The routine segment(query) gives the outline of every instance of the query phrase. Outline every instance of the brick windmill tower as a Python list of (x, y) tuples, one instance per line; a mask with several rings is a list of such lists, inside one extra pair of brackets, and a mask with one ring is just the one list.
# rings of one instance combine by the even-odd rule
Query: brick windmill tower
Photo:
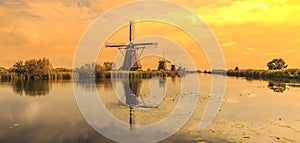
[[(112, 48), (118, 48), (124, 56), (124, 59), (122, 67), (121, 66), (120, 70), (125, 71), (136, 71), (141, 69), (142, 67), (140, 60), (141, 59), (139, 59), (145, 47), (146, 48), (148, 46), (155, 46), (158, 44), (156, 43), (134, 43), (134, 24), (131, 20), (129, 26), (129, 43), (127, 44), (106, 44), (105, 47)], [(125, 55), (124, 53), (125, 50)]]

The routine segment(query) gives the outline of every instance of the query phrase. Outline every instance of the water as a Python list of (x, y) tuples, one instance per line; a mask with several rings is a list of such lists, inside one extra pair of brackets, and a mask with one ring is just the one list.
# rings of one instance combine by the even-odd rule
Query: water
[[(136, 125), (144, 125), (157, 122), (168, 116), (172, 111), (178, 102), (178, 98), (182, 95), (180, 89), (182, 79), (169, 77), (164, 80), (159, 78), (153, 79), (146, 79), (130, 81), (130, 87), (134, 93), (138, 93), (139, 98), (130, 98), (116, 96), (116, 94), (124, 94), (121, 81), (112, 84), (110, 80), (105, 80), (97, 81), (95, 88), (88, 82), (76, 82), (66, 81), (60, 82), (38, 81), (0, 82), (0, 142), (7, 142), (11, 143), (16, 142), (40, 142), (114, 142), (97, 133), (86, 121), (80, 112), (74, 96), (73, 86), (81, 90), (86, 91), (97, 90), (105, 106), (117, 119), (132, 125), (128, 130), (131, 130)], [(204, 131), (199, 131), (199, 122), (209, 98), (211, 87), (211, 75), (200, 74), (200, 88), (198, 104), (194, 113), (186, 125), (175, 134), (161, 142), (274, 142), (300, 142), (300, 87), (296, 84), (288, 84), (271, 81), (254, 80), (250, 81), (242, 78), (227, 77), (227, 85), (225, 95), (222, 106), (213, 122)], [(153, 96), (161, 92), (166, 94), (164, 99)], [(149, 88), (156, 89), (156, 92), (150, 96), (151, 92)], [(132, 111), (126, 104), (135, 107)], [(160, 102), (157, 108), (155, 102)], [(130, 112), (135, 115), (130, 117)]]

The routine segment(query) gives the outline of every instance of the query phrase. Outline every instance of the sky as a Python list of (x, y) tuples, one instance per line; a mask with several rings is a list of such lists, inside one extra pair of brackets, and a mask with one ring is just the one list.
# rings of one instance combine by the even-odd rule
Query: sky
[[(290, 68), (299, 68), (300, 38), (300, 16), (298, 13), (300, 9), (300, 0), (173, 0), (172, 1), (190, 9), (206, 22), (214, 33), (220, 44), (224, 55), (227, 70), (239, 66), (240, 69), (252, 68), (261, 69), (266, 69), (266, 63), (274, 58), (282, 58), (286, 61)], [(17, 0), (11, 0), (7, 1), (0, 1), (0, 66), (6, 67), (10, 67), (18, 60), (22, 60), (45, 57), (50, 59), (54, 67), (72, 67), (74, 55), (78, 42), (85, 31), (95, 18), (109, 10), (115, 7), (133, 1), (125, 0)], [(188, 35), (182, 30), (166, 24), (151, 22), (135, 23), (135, 37), (136, 39), (149, 35), (156, 34), (173, 40), (185, 49), (195, 62), (198, 69), (202, 70), (210, 68), (205, 55), (197, 43)], [(118, 43), (127, 43), (128, 27), (123, 27), (115, 32), (107, 41)], [(113, 60), (118, 51), (117, 49), (107, 49), (103, 48), (99, 54), (100, 58), (98, 62)], [(143, 67), (156, 67), (157, 62), (153, 63), (154, 59), (149, 57), (142, 59)], [(179, 64), (181, 59), (176, 58), (182, 53), (177, 53), (161, 50), (166, 54), (172, 54), (173, 58), (169, 59), (174, 63)], [(160, 58), (155, 57), (156, 60)]]

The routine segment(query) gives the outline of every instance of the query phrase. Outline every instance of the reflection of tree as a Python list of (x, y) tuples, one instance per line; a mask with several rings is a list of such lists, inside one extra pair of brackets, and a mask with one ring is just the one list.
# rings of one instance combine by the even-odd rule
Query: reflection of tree
[(17, 80), (12, 82), (13, 91), (21, 95), (37, 96), (45, 95), (49, 94), (50, 88), (51, 90), (52, 85), (49, 81), (45, 80), (29, 80), (31, 81), (25, 80), (27, 81), (21, 80)]
[(286, 85), (287, 84), (278, 82), (270, 81), (269, 80), (268, 88), (273, 90), (275, 92), (284, 92), (286, 89)]

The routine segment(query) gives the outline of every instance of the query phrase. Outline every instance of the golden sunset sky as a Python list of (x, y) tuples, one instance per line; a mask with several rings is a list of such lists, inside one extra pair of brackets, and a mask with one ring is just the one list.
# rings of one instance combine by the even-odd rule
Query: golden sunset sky
[[(227, 69), (233, 68), (238, 65), (241, 68), (259, 68), (266, 69), (266, 63), (274, 58), (281, 57), (286, 61), (290, 68), (295, 68), (300, 67), (299, 57), (300, 55), (300, 16), (298, 13), (300, 10), (300, 0), (195, 0), (171, 0), (190, 9), (202, 18), (209, 26), (214, 33), (220, 44), (224, 55)], [(22, 60), (45, 57), (49, 58), (54, 67), (66, 67), (70, 68), (72, 66), (74, 53), (79, 40), (84, 32), (96, 17), (113, 8), (131, 1), (125, 0), (2, 0), (0, 4), (0, 66), (9, 67), (17, 60)], [(149, 35), (153, 33), (167, 37), (179, 43), (191, 56), (196, 62), (197, 67), (202, 70), (209, 69), (209, 65), (204, 54), (193, 40), (181, 30), (172, 26), (159, 23), (146, 22), (136, 23), (135, 29), (136, 38), (143, 36)], [(128, 38), (127, 32), (128, 28), (124, 27), (116, 32), (108, 41), (124, 43)], [(115, 49), (106, 49), (98, 56), (105, 57), (98, 61), (101, 62), (114, 58), (108, 54), (115, 55), (119, 51)], [(145, 59), (145, 65), (149, 64), (149, 60)], [(167, 55), (169, 51), (165, 51)]]

